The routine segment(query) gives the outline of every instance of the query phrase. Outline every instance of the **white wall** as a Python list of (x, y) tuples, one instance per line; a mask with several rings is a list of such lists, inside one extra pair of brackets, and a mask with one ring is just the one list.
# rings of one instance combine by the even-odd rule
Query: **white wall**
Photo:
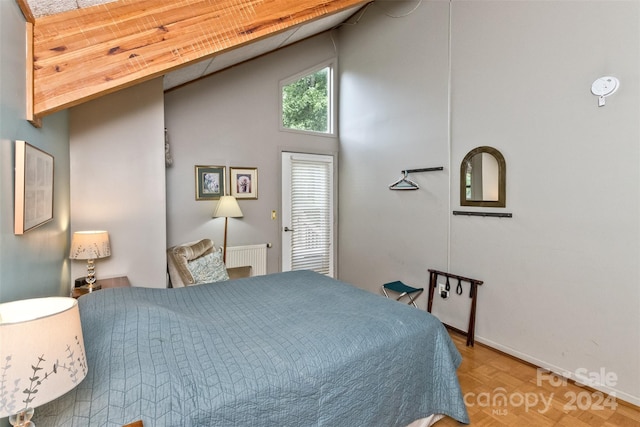
[[(97, 279), (127, 275), (133, 286), (166, 287), (166, 216), (163, 91), (161, 79), (156, 79), (70, 109), (71, 209), (72, 214), (71, 231), (102, 229), (109, 231), (112, 254), (109, 258), (96, 260), (96, 275)], [(86, 276), (86, 262), (73, 260), (71, 278)]]
[[(356, 26), (342, 27), (339, 40), (342, 75), (341, 124), (341, 183), (340, 213), (340, 276), (376, 293), (386, 280), (400, 279), (415, 285), (427, 285), (426, 268), (436, 268), (486, 281), (479, 293), (476, 339), (541, 366), (572, 374), (582, 368), (595, 373), (602, 368), (617, 375), (618, 382), (597, 387), (632, 403), (640, 404), (640, 230), (640, 127), (640, 2), (579, 1), (453, 1), (424, 2), (413, 14), (401, 19), (391, 19), (382, 12), (400, 15), (410, 7), (409, 3), (376, 2)], [(484, 218), (451, 216), (451, 210), (459, 210), (459, 164), (468, 151), (484, 144), (500, 149), (507, 162), (507, 208), (478, 210), (513, 212), (513, 219)], [(434, 161), (447, 163), (449, 177), (420, 175), (421, 191), (399, 194), (385, 189), (398, 170), (415, 166), (432, 166)], [(602, 75), (616, 75), (621, 81), (621, 89), (601, 109), (590, 91), (591, 83)], [(445, 321), (465, 329), (468, 311), (452, 298), (448, 301), (436, 300), (434, 312)], [(447, 76), (451, 78), (451, 136), (447, 138)], [(451, 73), (448, 69), (447, 36), (451, 5)]]
[[(280, 271), (280, 151), (287, 150), (328, 154), (336, 153), (338, 148), (337, 138), (307, 135), (279, 130), (279, 82), (335, 56), (334, 46), (329, 36), (325, 34), (309, 41), (288, 47), (274, 53), (243, 64), (179, 89), (168, 92), (165, 97), (166, 121), (174, 163), (167, 171), (167, 238), (169, 246), (207, 237), (219, 245), (223, 242), (224, 218), (211, 218), (216, 201), (195, 201), (195, 165), (210, 165), (225, 166), (228, 180), (229, 167), (258, 167), (258, 200), (239, 200), (243, 218), (230, 218), (228, 226), (228, 246), (262, 243), (272, 243), (273, 247), (268, 250), (268, 273)], [(277, 211), (278, 219), (271, 220), (271, 210)]]
[[(640, 159), (638, 118), (640, 114), (640, 3), (634, 2), (453, 2), (452, 76), (454, 91), (452, 104), (453, 118), (452, 159), (459, 159), (476, 145), (492, 145), (502, 150), (508, 165), (507, 210), (514, 212), (514, 221), (471, 220), (460, 216), (453, 218), (451, 268), (482, 276), (487, 282), (480, 297), (487, 308), (478, 313), (479, 334), (490, 344), (544, 366), (571, 371), (584, 367), (597, 372), (602, 366), (620, 377), (613, 389), (623, 398), (640, 400), (640, 271), (637, 263), (640, 256)], [(597, 108), (597, 98), (590, 93), (591, 82), (602, 75), (616, 75), (621, 81), (621, 90), (607, 100), (606, 108)]]
[[(422, 3), (415, 13), (401, 19), (393, 19), (383, 14), (401, 15), (415, 7), (415, 3), (376, 2), (369, 8), (358, 25), (341, 27), (339, 35), (340, 67), (341, 73), (340, 132), (341, 148), (339, 218), (340, 230), (339, 246), (340, 279), (380, 294), (380, 286), (388, 281), (401, 280), (410, 285), (426, 285), (427, 268), (445, 268), (447, 264), (447, 225), (449, 214), (449, 171), (447, 73), (448, 55), (448, 3), (440, 1)], [(402, 170), (443, 166), (446, 170), (413, 174), (408, 177), (421, 186), (418, 191), (391, 191), (387, 187), (400, 177)], [(421, 297), (422, 305), (426, 307), (425, 297)]]

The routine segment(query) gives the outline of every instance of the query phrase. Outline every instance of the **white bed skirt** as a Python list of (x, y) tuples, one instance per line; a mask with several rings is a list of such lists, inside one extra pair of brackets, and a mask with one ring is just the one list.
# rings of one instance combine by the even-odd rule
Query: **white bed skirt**
[(428, 417), (416, 420), (408, 425), (407, 427), (429, 427), (436, 423), (438, 421), (445, 417), (444, 416), (443, 414), (434, 414)]

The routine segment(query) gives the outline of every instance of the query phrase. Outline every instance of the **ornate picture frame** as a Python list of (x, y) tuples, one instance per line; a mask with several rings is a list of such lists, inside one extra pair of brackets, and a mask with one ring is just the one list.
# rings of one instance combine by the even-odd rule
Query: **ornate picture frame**
[(258, 199), (258, 169), (255, 167), (230, 167), (230, 195), (234, 196), (237, 199), (254, 200)]
[(195, 198), (197, 201), (208, 200), (218, 200), (220, 197), (225, 195), (225, 181), (226, 167), (222, 166), (213, 166), (195, 165), (195, 192)]
[(54, 168), (54, 157), (24, 141), (15, 140), (15, 184), (14, 217), (14, 234), (21, 235), (52, 220), (53, 214)]

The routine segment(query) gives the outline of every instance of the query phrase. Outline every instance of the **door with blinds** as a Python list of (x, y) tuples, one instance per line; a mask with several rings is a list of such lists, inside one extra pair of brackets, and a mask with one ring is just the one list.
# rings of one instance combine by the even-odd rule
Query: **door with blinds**
[(334, 278), (334, 167), (333, 156), (282, 152), (282, 271), (301, 270), (312, 270)]

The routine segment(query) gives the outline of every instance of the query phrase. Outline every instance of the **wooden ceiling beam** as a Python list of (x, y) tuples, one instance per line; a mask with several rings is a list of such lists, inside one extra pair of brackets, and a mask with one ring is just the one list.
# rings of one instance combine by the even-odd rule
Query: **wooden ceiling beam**
[(310, 21), (356, 6), (366, 4), (372, 0), (121, 0), (111, 3), (71, 11), (36, 19), (33, 32), (34, 117), (41, 117), (162, 75), (168, 72)]

